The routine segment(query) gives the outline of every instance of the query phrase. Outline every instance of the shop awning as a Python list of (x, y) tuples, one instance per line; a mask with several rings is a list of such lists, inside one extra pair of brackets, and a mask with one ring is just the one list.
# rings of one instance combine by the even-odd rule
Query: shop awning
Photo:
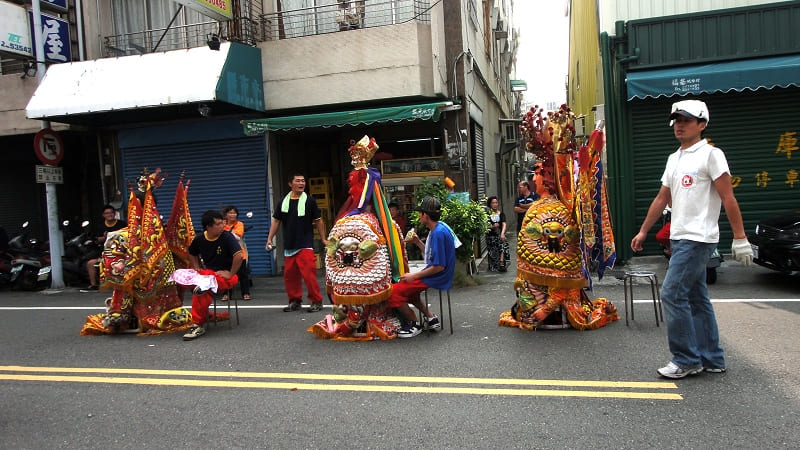
[(279, 131), (300, 130), (306, 128), (319, 128), (340, 127), (350, 125), (369, 125), (377, 123), (410, 121), (419, 120), (429, 120), (438, 121), (444, 108), (452, 109), (452, 102), (437, 102), (400, 106), (342, 111), (314, 114), (289, 116), (246, 120), (242, 121), (245, 135), (255, 135), (269, 131)]
[[(86, 117), (141, 109), (212, 102), (223, 103), (228, 108), (233, 105), (243, 111), (264, 111), (264, 97), (260, 50), (243, 44), (224, 42), (217, 51), (206, 47), (51, 65), (26, 107), (27, 118), (70, 123), (85, 121)], [(198, 115), (195, 105), (193, 114)]]
[(636, 72), (627, 73), (627, 92), (628, 101), (636, 98), (681, 96), (691, 94), (722, 92), (764, 89), (779, 87), (800, 86), (800, 55), (773, 57), (742, 60)]

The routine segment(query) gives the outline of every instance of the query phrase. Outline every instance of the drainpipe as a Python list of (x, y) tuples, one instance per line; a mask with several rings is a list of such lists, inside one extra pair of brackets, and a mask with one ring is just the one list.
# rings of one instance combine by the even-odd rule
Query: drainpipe
[(607, 172), (610, 183), (609, 196), (610, 206), (614, 217), (618, 217), (614, 231), (618, 259), (623, 261), (632, 257), (632, 251), (626, 243), (634, 235), (638, 225), (635, 221), (635, 192), (632, 188), (633, 178), (632, 154), (629, 134), (626, 130), (628, 112), (625, 80), (626, 72), (624, 65), (639, 59), (640, 50), (636, 48), (630, 55), (625, 52), (626, 31), (624, 21), (617, 21), (615, 25), (616, 37), (610, 37), (606, 31), (601, 34), (602, 63), (607, 121), (608, 149), (609, 166)]
[(82, 0), (76, 0), (75, 4), (76, 6), (76, 23), (78, 34), (78, 42), (79, 58), (81, 61), (85, 61), (85, 45), (84, 28), (82, 12)]

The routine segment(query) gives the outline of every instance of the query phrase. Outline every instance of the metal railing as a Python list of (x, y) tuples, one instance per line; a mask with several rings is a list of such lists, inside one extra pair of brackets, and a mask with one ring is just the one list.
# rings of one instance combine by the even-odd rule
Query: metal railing
[(131, 55), (190, 48), (207, 45), (210, 37), (215, 34), (220, 40), (238, 42), (253, 46), (263, 40), (260, 34), (263, 28), (260, 22), (262, 15), (261, 0), (241, 0), (235, 4), (233, 20), (220, 22), (211, 20), (204, 22), (185, 25), (174, 25), (163, 28), (151, 29), (105, 37), (104, 42), (104, 57), (111, 57)]
[(165, 51), (197, 47), (206, 45), (210, 35), (215, 34), (223, 37), (227, 32), (227, 22), (211, 21), (197, 24), (173, 26), (168, 29), (162, 28), (105, 37), (105, 57), (112, 57), (151, 53), (155, 51)]
[(251, 45), (264, 41), (302, 37), (358, 29), (394, 25), (409, 22), (430, 23), (430, 0), (355, 0), (321, 6), (264, 14), (250, 8), (230, 21), (224, 22), (213, 21), (148, 30), (105, 37), (104, 57), (114, 57), (205, 46), (211, 35), (216, 35), (222, 40), (240, 42)]
[(361, 28), (368, 28), (399, 24), (413, 21), (425, 23), (430, 23), (430, 2), (426, 0), (358, 0), (354, 1), (345, 1), (330, 5), (311, 7), (261, 15), (262, 40), (275, 40), (302, 37), (344, 31)]

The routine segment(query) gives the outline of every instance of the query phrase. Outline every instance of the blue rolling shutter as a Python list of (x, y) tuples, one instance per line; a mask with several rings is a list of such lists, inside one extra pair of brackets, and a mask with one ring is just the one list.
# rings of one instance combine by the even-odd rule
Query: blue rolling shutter
[[(271, 220), (271, 208), (268, 194), (267, 155), (263, 137), (228, 137), (224, 139), (209, 139), (198, 142), (175, 142), (181, 134), (180, 126), (149, 129), (147, 139), (135, 139), (122, 133), (119, 138), (124, 178), (133, 184), (143, 168), (147, 167), (151, 171), (158, 167), (169, 174), (163, 185), (156, 192), (158, 211), (163, 216), (164, 224), (168, 220), (175, 191), (181, 172), (185, 170), (185, 178), (190, 181), (188, 196), (189, 207), (196, 233), (202, 232), (201, 215), (208, 209), (220, 210), (226, 205), (235, 205), (239, 211), (241, 221), (247, 226), (254, 227), (245, 233), (252, 273), (256, 275), (275, 275), (274, 262), (264, 250)], [(153, 133), (163, 135), (163, 141), (172, 141), (162, 144), (144, 141), (158, 141)], [(185, 139), (198, 138), (190, 132), (186, 132)], [(244, 216), (249, 211), (253, 212), (252, 219)], [(144, 143), (149, 145), (131, 146)]]

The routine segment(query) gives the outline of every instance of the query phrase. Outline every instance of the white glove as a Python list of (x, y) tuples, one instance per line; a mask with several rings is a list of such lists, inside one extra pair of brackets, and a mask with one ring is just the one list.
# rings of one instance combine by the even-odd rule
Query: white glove
[(750, 244), (746, 238), (742, 239), (734, 239), (732, 245), (731, 249), (733, 258), (745, 266), (751, 265), (753, 258), (753, 252), (752, 248)]

